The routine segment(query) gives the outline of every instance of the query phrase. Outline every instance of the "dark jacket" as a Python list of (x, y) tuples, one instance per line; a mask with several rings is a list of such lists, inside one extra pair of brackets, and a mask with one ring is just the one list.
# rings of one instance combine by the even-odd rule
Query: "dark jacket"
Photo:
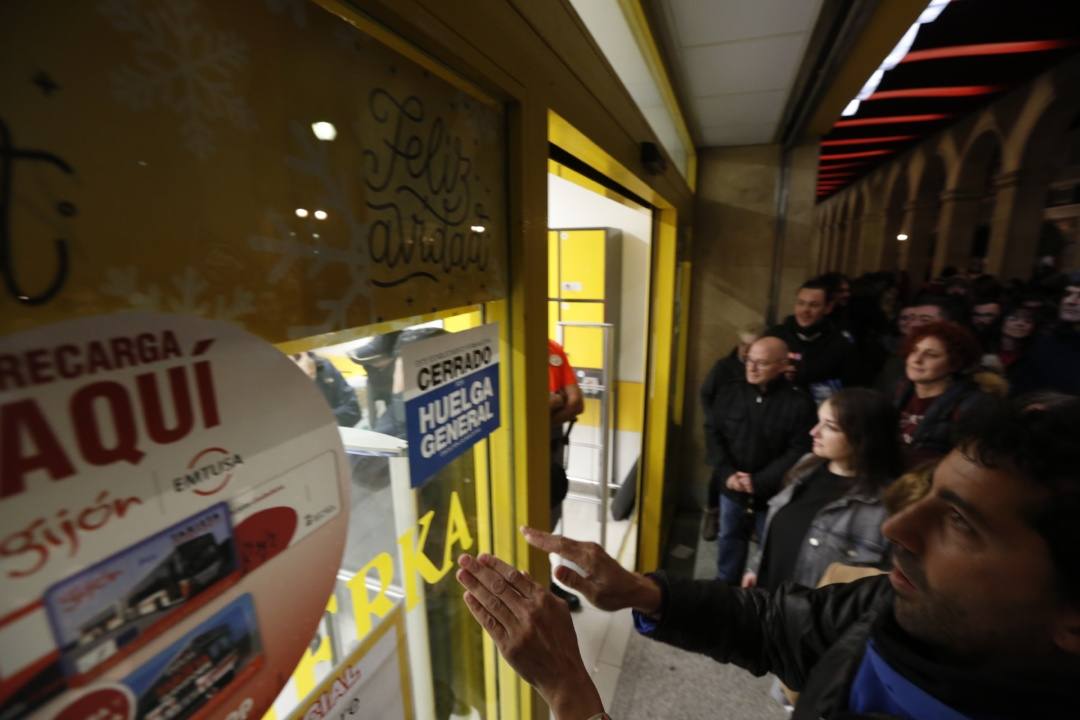
[(745, 379), (745, 364), (738, 359), (737, 348), (734, 348), (727, 356), (717, 361), (709, 371), (700, 389), (699, 394), (706, 416), (711, 412), (716, 393), (721, 386), (729, 382)]
[[(764, 393), (744, 380), (728, 382), (720, 386), (714, 396), (711, 410), (706, 411), (705, 436), (708, 460), (722, 480), (737, 471), (750, 473), (752, 477), (754, 507), (764, 508), (768, 499), (780, 489), (784, 474), (796, 461), (810, 450), (811, 440), (808, 433), (816, 421), (815, 406), (810, 397), (781, 377), (772, 383)], [(723, 487), (724, 494), (745, 505), (751, 499), (744, 493), (738, 493)]]
[(758, 676), (773, 672), (788, 688), (801, 693), (791, 720), (813, 720), (836, 717), (847, 708), (852, 682), (863, 656), (872, 626), (882, 612), (890, 612), (894, 594), (886, 575), (813, 590), (789, 583), (772, 593), (759, 589), (743, 590), (719, 581), (674, 580), (659, 572), (652, 576), (660, 583), (664, 599), (661, 621), (647, 636), (685, 650), (706, 654), (718, 662), (735, 664)]
[[(721, 581), (673, 580), (661, 572), (654, 574), (663, 595), (661, 618), (645, 635), (688, 651), (703, 653), (720, 662), (733, 663), (759, 676), (772, 672), (787, 686), (800, 694), (791, 720), (868, 720), (888, 716), (856, 714), (847, 710), (853, 683), (873, 631), (889, 623), (895, 595), (886, 574), (814, 589), (788, 583), (772, 593), (760, 589), (742, 590)], [(1075, 708), (1072, 696), (1075, 681), (1072, 669), (1042, 680), (1040, 673), (1021, 681), (944, 666), (937, 673), (953, 672), (952, 685), (978, 690), (979, 702), (1001, 708), (1002, 717), (1045, 718), (1069, 717)]]
[(362, 417), (356, 393), (337, 369), (328, 361), (320, 357), (315, 357), (316, 373), (314, 382), (321, 392), (334, 413), (338, 425), (344, 427), (354, 427)]
[(794, 381), (796, 385), (807, 390), (819, 405), (835, 391), (850, 384), (858, 374), (857, 356), (852, 339), (826, 320), (811, 328), (800, 328), (793, 316), (788, 316), (784, 322), (772, 328), (765, 334), (785, 340), (790, 352), (799, 356)]
[[(922, 461), (944, 456), (950, 452), (954, 444), (953, 432), (956, 422), (970, 410), (985, 394), (974, 380), (966, 377), (957, 380), (941, 395), (930, 404), (912, 436), (912, 441), (906, 448), (909, 468)], [(896, 408), (902, 411), (914, 394), (914, 384), (905, 379), (897, 390), (894, 403)]]
[[(856, 485), (842, 497), (824, 506), (815, 516), (808, 529), (806, 539), (799, 551), (792, 581), (810, 587), (816, 586), (829, 565), (835, 562), (860, 566), (887, 567), (890, 562), (888, 555), (889, 545), (880, 528), (888, 515), (879, 492), (870, 492)], [(769, 501), (769, 507), (763, 539), (767, 540), (755, 548), (747, 564), (747, 571), (758, 573), (765, 554), (769, 553), (769, 531), (777, 512), (791, 502), (795, 493), (826, 461), (811, 454), (801, 459), (788, 473), (786, 486)]]
[(1032, 391), (1051, 390), (1080, 396), (1080, 332), (1060, 327), (1055, 332), (1039, 338), (1022, 360), (1022, 367), (1017, 368), (1014, 373), (1010, 373), (1011, 391), (1014, 395)]

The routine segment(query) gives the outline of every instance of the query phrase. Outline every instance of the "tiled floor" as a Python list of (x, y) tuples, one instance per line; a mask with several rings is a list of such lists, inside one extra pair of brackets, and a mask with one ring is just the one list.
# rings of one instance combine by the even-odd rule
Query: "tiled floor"
[[(611, 613), (600, 611), (583, 600), (582, 609), (573, 616), (583, 661), (592, 674), (605, 706), (610, 707), (621, 669), (629, 637), (633, 630), (630, 610)], [(564, 527), (561, 532), (572, 539), (599, 541), (600, 524), (597, 518), (597, 505), (568, 499), (564, 504)], [(614, 522), (609, 519), (607, 526), (607, 541), (605, 546), (609, 553), (617, 558), (624, 567), (633, 568), (636, 549), (636, 526), (629, 521)], [(552, 563), (558, 562), (553, 556)]]

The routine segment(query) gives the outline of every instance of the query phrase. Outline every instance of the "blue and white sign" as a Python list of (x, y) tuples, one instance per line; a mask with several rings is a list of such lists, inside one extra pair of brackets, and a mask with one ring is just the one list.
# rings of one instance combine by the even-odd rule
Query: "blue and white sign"
[(405, 408), (412, 488), (419, 487), (443, 467), (499, 426), (498, 324), (489, 324), (471, 330), (437, 336), (405, 345), (401, 355), (405, 377)]

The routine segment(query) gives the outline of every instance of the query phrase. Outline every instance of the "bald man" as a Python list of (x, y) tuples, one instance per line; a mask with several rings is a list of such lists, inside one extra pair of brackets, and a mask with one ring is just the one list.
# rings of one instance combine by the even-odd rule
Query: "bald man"
[(718, 388), (711, 407), (706, 413), (705, 435), (709, 462), (713, 469), (711, 484), (720, 491), (718, 547), (718, 578), (729, 583), (739, 584), (745, 565), (749, 541), (753, 532), (762, 533), (768, 501), (781, 487), (784, 473), (812, 448), (809, 432), (816, 422), (816, 406), (809, 394), (793, 386), (785, 377), (788, 361), (788, 346), (781, 338), (765, 337), (751, 344), (745, 364), (745, 379), (729, 381)]

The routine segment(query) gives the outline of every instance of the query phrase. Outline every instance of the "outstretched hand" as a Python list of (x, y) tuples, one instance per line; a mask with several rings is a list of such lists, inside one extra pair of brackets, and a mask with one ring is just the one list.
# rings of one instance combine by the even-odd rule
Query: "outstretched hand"
[(556, 568), (555, 575), (560, 582), (583, 595), (597, 608), (608, 611), (615, 611), (627, 608), (634, 608), (648, 615), (655, 615), (660, 609), (662, 599), (659, 587), (654, 581), (625, 569), (596, 543), (578, 541), (523, 526), (521, 530), (528, 544), (544, 551), (562, 556), (581, 568), (585, 574), (580, 574), (569, 567), (561, 565)]
[(581, 658), (570, 614), (566, 603), (522, 573), (494, 556), (483, 554), (477, 558), (464, 554), (459, 557), (458, 581), (468, 590), (463, 597), (470, 612), (492, 638), (501, 654), (519, 675), (539, 691), (558, 719), (590, 717), (603, 711), (602, 702)]

